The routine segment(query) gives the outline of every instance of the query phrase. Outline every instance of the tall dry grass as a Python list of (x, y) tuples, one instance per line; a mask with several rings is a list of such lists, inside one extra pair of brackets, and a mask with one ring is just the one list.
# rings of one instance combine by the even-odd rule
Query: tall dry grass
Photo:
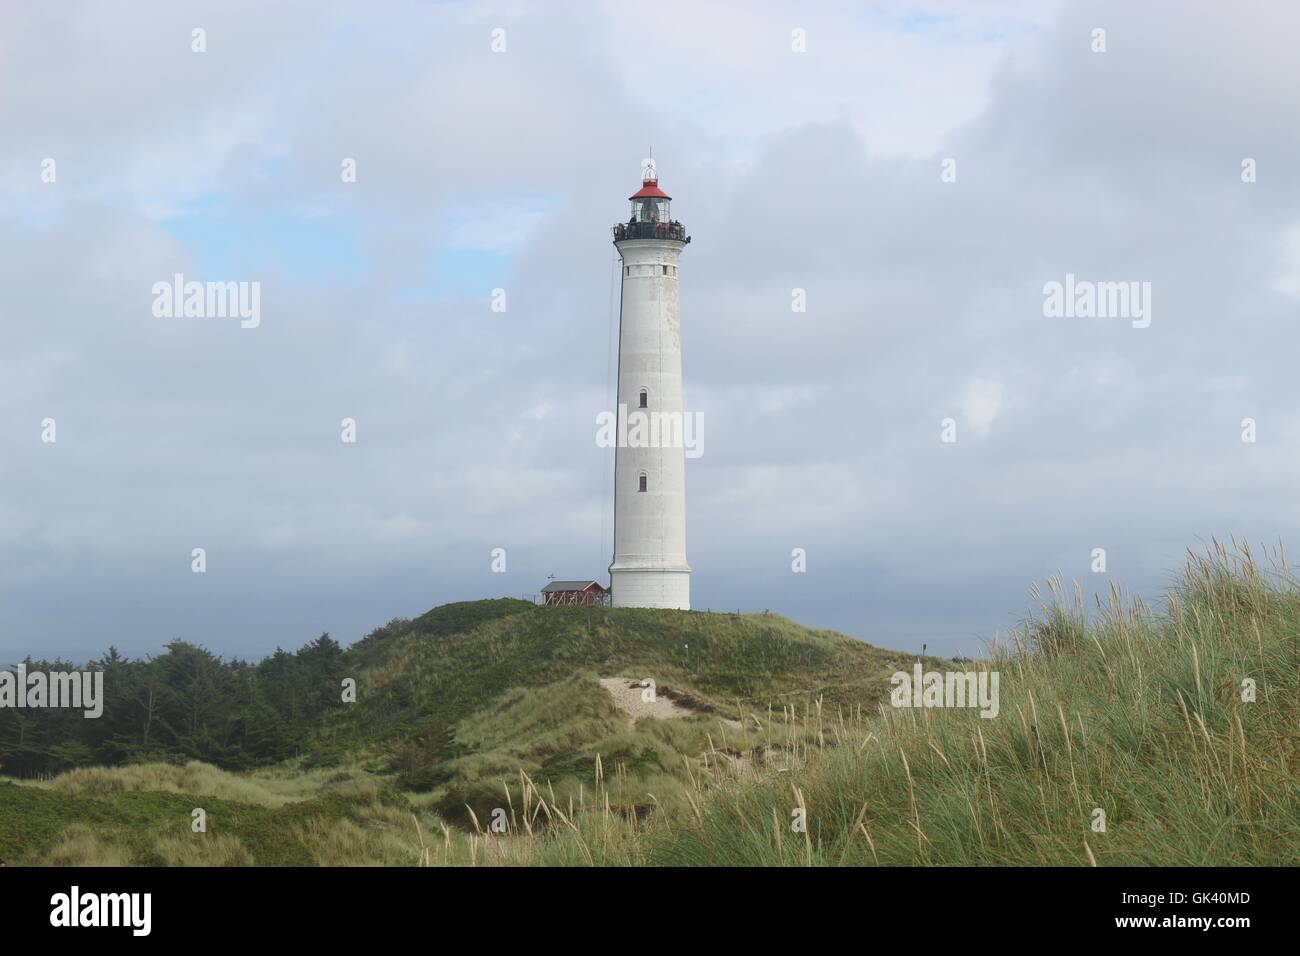
[[(206, 794), (300, 817), (262, 819), (213, 842), (175, 835), (131, 848), (85, 826), (67, 828), (42, 860), (49, 863), (243, 863), (245, 852), (260, 861), (266, 839), (286, 840), (297, 862), (320, 865), (1291, 865), (1300, 849), (1300, 593), (1281, 547), (1258, 557), (1246, 543), (1213, 544), (1189, 560), (1158, 611), (1114, 588), (1086, 605), (1082, 591), (1055, 579), (1037, 592), (1041, 610), (982, 660), (952, 666), (1000, 673), (1000, 714), (987, 720), (971, 709), (895, 708), (873, 702), (742, 700), (711, 718), (648, 723), (638, 737), (657, 740), (656, 768), (630, 767), (627, 757), (597, 750), (580, 773), (553, 782), (532, 767), (489, 775), (486, 799), (466, 808), (467, 826), (451, 825), (430, 794), (407, 794), (404, 805), (378, 796), (379, 784), (363, 772), (313, 771), (234, 776), (200, 765), (72, 772), (40, 787), (102, 798), (151, 790)], [(543, 721), (546, 690), (507, 698), (557, 746), (577, 739)], [(508, 723), (490, 714), (468, 726), (481, 742), (509, 757)]]
[(809, 707), (772, 716), (746, 715), (745, 731), (710, 749), (690, 768), (684, 813), (652, 813), (646, 820), (610, 807), (611, 784), (596, 772), (589, 800), (567, 807), (524, 777), (515, 791), (536, 809), (499, 836), (480, 826), (475, 833), (447, 840), (429, 862), (448, 864), (923, 865), (1292, 865), (1300, 852), (1300, 594), (1281, 547), (1258, 559), (1247, 543), (1215, 543), (1189, 560), (1159, 613), (1115, 588), (1088, 608), (1078, 587), (1068, 594), (1059, 580), (1048, 583), (1041, 612), (983, 661), (967, 666), (1001, 673), (1001, 709), (993, 720), (966, 709)]

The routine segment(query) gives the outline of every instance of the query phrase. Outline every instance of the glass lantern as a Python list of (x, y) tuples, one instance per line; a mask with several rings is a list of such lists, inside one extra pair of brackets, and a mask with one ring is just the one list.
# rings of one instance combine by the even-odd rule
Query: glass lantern
[(647, 223), (666, 223), (670, 221), (670, 200), (666, 198), (646, 197), (631, 200), (631, 217), (633, 221)]

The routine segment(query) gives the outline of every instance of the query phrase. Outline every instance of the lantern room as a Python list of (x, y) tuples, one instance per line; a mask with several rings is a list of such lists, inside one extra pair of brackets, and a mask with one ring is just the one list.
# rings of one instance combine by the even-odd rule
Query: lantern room
[(684, 244), (690, 241), (682, 224), (671, 219), (671, 197), (660, 188), (653, 159), (642, 164), (642, 188), (628, 198), (631, 205), (629, 219), (613, 228), (615, 242), (638, 239), (652, 239), (676, 241)]
[(671, 221), (670, 210), (671, 197), (658, 187), (657, 178), (645, 178), (641, 189), (630, 197), (631, 213), (630, 221), (641, 223), (666, 223)]

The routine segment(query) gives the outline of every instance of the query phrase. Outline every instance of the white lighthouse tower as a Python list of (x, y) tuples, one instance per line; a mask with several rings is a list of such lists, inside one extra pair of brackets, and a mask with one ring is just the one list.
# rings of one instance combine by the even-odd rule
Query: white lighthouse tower
[(614, 227), (614, 243), (622, 261), (617, 392), (618, 420), (642, 416), (666, 427), (650, 429), (651, 442), (634, 427), (621, 429), (615, 457), (614, 554), (610, 569), (613, 606), (690, 609), (689, 569), (685, 548), (685, 451), (682, 440), (663, 440), (670, 434), (680, 439), (684, 417), (678, 291), (678, 258), (689, 239), (682, 224), (670, 218), (670, 197), (659, 188), (653, 159), (645, 161), (642, 188), (631, 196), (630, 220)]

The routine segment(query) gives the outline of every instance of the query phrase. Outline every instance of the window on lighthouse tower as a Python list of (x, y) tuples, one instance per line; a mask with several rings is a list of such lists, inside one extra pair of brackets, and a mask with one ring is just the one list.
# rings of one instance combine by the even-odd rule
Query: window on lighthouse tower
[(646, 473), (642, 472), (639, 475), (639, 483), (638, 492), (647, 492), (647, 477)]
[(648, 407), (648, 390), (645, 388), (641, 388), (639, 392), (639, 408), (644, 409)]
[(650, 223), (668, 222), (670, 218), (670, 202), (667, 198), (648, 196), (638, 199), (632, 199), (632, 216), (635, 221)]

